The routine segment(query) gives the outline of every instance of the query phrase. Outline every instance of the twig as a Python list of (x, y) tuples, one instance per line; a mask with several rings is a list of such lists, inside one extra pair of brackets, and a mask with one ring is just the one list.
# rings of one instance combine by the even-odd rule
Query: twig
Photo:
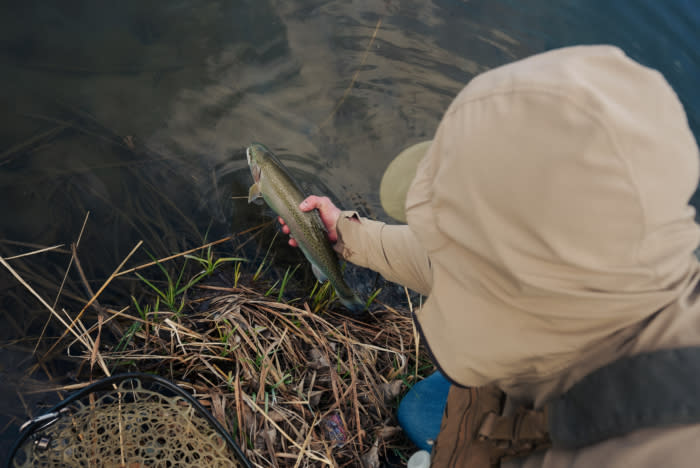
[(301, 451), (305, 453), (308, 457), (312, 459), (326, 464), (332, 467), (332, 463), (326, 459), (321, 458), (314, 454), (304, 449), (285, 432), (275, 421), (271, 419), (269, 415), (261, 408), (249, 397), (245, 394), (241, 394), (245, 402), (254, 409), (260, 414), (274, 427), (279, 431), (282, 436), (286, 439), (294, 446)]
[[(420, 337), (414, 320), (411, 321), (412, 325), (415, 345), (415, 376), (418, 376), (419, 358)], [(410, 312), (412, 317), (414, 317), (414, 311), (408, 288), (404, 287), (405, 292)]]
[[(64, 326), (68, 327), (63, 336), (69, 332), (69, 331), (75, 335), (88, 350), (92, 349), (88, 340), (84, 340), (73, 330), (72, 325), (79, 319), (77, 318), (70, 327), (58, 313), (27, 283), (24, 280), (5, 260), (1, 255), (0, 258), (0, 263), (7, 268), (14, 277), (33, 295), (39, 300), (41, 304), (49, 310), (51, 314), (55, 316)], [(109, 371), (103, 361), (100, 358), (100, 363), (106, 375), (109, 375)]]
[(146, 263), (130, 269), (126, 270), (114, 275), (116, 277), (122, 276), (136, 271), (175, 259), (207, 248), (231, 240), (234, 236), (228, 236), (215, 241), (211, 242), (193, 249), (176, 254), (150, 262)]
[[(362, 451), (364, 451), (363, 443), (362, 441), (364, 436), (361, 423), (359, 411), (360, 404), (357, 396), (356, 375), (353, 356), (352, 345), (347, 346), (348, 352), (349, 367), (351, 376), (351, 381), (350, 386), (352, 389), (353, 404), (355, 411), (356, 423), (356, 427), (360, 449)], [(345, 323), (344, 326), (346, 336), (348, 336), (347, 323)]]
[[(75, 324), (82, 316), (87, 309), (107, 287), (116, 276), (119, 271), (128, 260), (136, 251), (142, 245), (143, 241), (139, 241), (129, 254), (125, 258), (97, 292), (80, 311), (76, 317), (58, 339), (50, 348), (45, 355), (49, 355), (55, 348), (60, 341), (66, 336), (68, 332), (73, 332), (73, 328)], [(104, 368), (106, 375), (110, 375), (108, 370)]]
[(295, 463), (294, 468), (298, 468), (302, 460), (302, 458), (311, 439), (313, 433), (313, 429), (317, 424), (319, 420), (318, 415), (314, 415), (314, 419), (307, 432), (307, 436), (305, 437), (304, 442), (299, 452)]
[[(59, 298), (62, 292), (72, 264), (74, 257), (72, 254), (65, 272), (60, 286), (56, 296), (54, 300), (53, 307), (54, 308), (57, 306)], [(42, 330), (33, 350), (33, 354), (36, 354), (38, 348), (41, 342), (51, 320), (51, 316), (49, 316), (44, 324)], [(90, 213), (88, 210), (85, 217), (80, 231), (75, 245), (79, 245), (81, 239)]]
[(44, 248), (37, 250), (17, 255), (10, 257), (5, 257), (5, 260), (9, 261), (12, 260), (23, 257), (30, 256), (42, 253), (47, 251), (54, 250), (61, 248), (65, 244), (60, 244)]

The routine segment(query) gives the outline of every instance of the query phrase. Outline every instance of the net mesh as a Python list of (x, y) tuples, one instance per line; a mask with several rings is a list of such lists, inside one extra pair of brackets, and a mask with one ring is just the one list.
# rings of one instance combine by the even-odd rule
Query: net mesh
[(68, 408), (55, 422), (24, 443), (20, 448), (13, 461), (15, 467), (72, 467), (77, 466), (104, 467), (164, 467), (187, 466), (236, 467), (243, 466), (223, 438), (207, 420), (201, 416), (189, 402), (180, 396), (169, 396), (144, 388), (138, 378), (122, 382), (115, 388), (100, 395), (91, 394), (87, 402), (75, 401)]

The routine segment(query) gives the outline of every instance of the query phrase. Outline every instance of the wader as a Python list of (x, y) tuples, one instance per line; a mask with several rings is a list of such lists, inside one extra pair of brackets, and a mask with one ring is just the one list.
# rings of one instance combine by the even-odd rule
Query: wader
[(433, 451), (432, 467), (467, 468), (498, 467), (501, 460), (522, 456), (551, 447), (578, 449), (643, 428), (657, 427), (700, 422), (700, 347), (689, 347), (646, 353), (620, 359), (589, 374), (563, 395), (547, 403), (543, 409), (537, 410), (520, 407), (512, 415), (502, 415), (506, 395), (494, 385), (475, 388), (451, 387), (440, 429)]

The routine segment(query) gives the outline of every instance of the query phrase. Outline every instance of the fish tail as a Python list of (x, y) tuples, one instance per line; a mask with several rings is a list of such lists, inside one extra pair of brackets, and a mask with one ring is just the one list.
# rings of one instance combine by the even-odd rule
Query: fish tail
[(353, 313), (357, 314), (365, 310), (366, 306), (364, 302), (354, 293), (349, 295), (342, 295), (338, 294), (338, 298), (343, 305)]

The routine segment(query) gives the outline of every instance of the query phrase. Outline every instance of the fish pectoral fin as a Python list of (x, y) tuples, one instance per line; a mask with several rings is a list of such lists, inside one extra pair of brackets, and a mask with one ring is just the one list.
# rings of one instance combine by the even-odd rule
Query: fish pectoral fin
[(316, 277), (319, 282), (323, 283), (323, 282), (327, 281), (327, 277), (323, 273), (316, 265), (312, 263), (311, 265), (314, 276)]
[(253, 203), (259, 204), (263, 203), (262, 194), (260, 187), (258, 183), (255, 183), (250, 187), (249, 192), (248, 199), (248, 203), (255, 202)]

